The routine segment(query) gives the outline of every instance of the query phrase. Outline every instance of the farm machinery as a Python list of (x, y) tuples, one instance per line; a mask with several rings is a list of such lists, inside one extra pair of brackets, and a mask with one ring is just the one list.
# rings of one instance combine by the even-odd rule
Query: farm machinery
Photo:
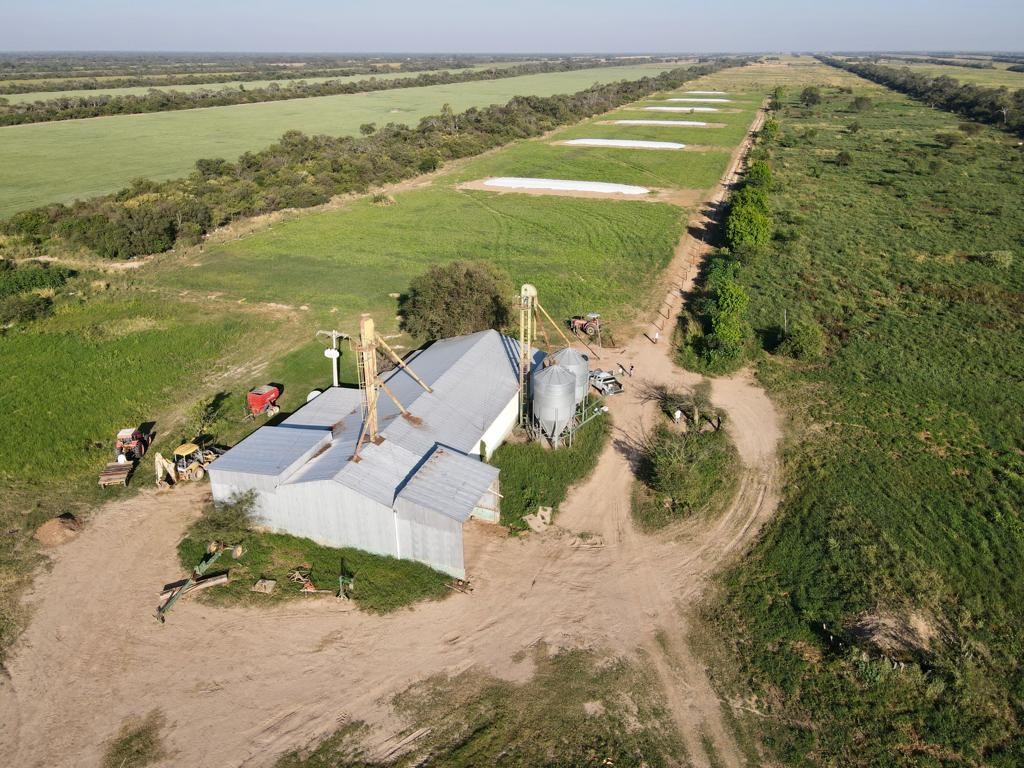
[(249, 391), (246, 396), (245, 415), (245, 421), (264, 414), (269, 418), (279, 413), (280, 407), (276, 404), (281, 395), (281, 387), (271, 384), (266, 384), (255, 388)]
[(601, 317), (599, 313), (592, 312), (581, 316), (574, 316), (567, 321), (568, 328), (577, 336), (581, 334), (592, 337), (600, 337), (602, 328)]
[(130, 427), (121, 429), (117, 432), (114, 443), (114, 449), (115, 461), (107, 463), (99, 475), (98, 484), (104, 487), (117, 484), (126, 485), (132, 472), (147, 450), (152, 440), (152, 435), (139, 429)]
[(160, 453), (156, 454), (154, 462), (157, 486), (162, 488), (182, 481), (201, 480), (205, 475), (207, 466), (215, 460), (223, 452), (213, 448), (202, 448), (194, 443), (185, 443), (176, 448), (172, 455), (173, 461), (168, 461)]

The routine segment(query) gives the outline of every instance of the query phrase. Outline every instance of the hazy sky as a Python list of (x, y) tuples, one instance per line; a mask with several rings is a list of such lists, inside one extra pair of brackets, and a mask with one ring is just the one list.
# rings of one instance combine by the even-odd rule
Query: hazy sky
[(0, 50), (318, 51), (333, 52), (600, 52), (822, 50), (1024, 50), (1024, 0), (614, 0), (361, 0), (0, 0)]

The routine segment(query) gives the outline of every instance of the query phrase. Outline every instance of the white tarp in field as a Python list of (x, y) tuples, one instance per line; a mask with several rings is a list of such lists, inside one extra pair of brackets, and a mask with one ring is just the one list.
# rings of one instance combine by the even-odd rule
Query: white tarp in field
[(727, 95), (727, 92), (716, 90), (691, 90), (684, 93), (691, 95)]
[(709, 123), (700, 121), (674, 120), (644, 119), (626, 119), (613, 121), (614, 125), (647, 125), (658, 126), (681, 127), (707, 127)]
[(493, 187), (513, 189), (525, 189), (590, 192), (612, 194), (642, 195), (649, 193), (650, 189), (638, 186), (600, 182), (558, 179), (515, 177), (496, 177), (485, 180), (483, 184), (488, 187)]
[(670, 98), (666, 101), (673, 102), (706, 103), (731, 103), (732, 99), (718, 98)]
[(563, 143), (567, 145), (597, 147), (631, 148), (642, 149), (671, 150), (680, 150), (685, 148), (685, 144), (675, 142), (619, 139), (585, 138), (567, 140)]
[(719, 108), (705, 107), (660, 107), (655, 106), (643, 108), (646, 111), (675, 112), (702, 112), (706, 113), (711, 112), (719, 112)]

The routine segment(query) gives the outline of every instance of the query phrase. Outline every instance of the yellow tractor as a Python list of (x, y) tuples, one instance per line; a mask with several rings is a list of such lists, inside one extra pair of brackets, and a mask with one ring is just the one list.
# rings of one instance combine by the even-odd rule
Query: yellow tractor
[(158, 487), (166, 487), (168, 477), (172, 483), (189, 480), (201, 480), (205, 475), (207, 466), (216, 459), (220, 452), (209, 448), (205, 449), (193, 443), (184, 443), (173, 451), (173, 462), (169, 462), (159, 454), (156, 455), (155, 466)]

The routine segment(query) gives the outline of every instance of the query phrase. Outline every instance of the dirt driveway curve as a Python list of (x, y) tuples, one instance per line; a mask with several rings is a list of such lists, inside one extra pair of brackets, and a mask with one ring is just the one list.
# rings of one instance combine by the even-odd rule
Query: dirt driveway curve
[[(35, 612), (0, 681), (0, 752), (13, 764), (28, 766), (98, 765), (105, 745), (126, 718), (160, 708), (167, 716), (168, 765), (208, 765), (211, 744), (221, 765), (265, 766), (282, 752), (324, 736), (350, 717), (368, 721), (382, 740), (401, 729), (387, 703), (388, 697), (432, 673), (456, 673), (475, 665), (504, 678), (523, 680), (532, 674), (530, 655), (516, 652), (542, 641), (553, 647), (588, 646), (631, 656), (641, 650), (655, 664), (693, 765), (709, 766), (701, 736), (711, 740), (720, 764), (739, 766), (741, 758), (721, 718), (720, 704), (687, 643), (686, 613), (703, 593), (708, 576), (749, 543), (776, 507), (778, 417), (771, 402), (746, 374), (713, 382), (713, 401), (728, 412), (727, 426), (745, 463), (739, 492), (729, 509), (715, 520), (690, 522), (654, 538), (636, 532), (629, 521), (629, 448), (657, 415), (628, 392), (612, 400), (614, 438), (591, 478), (572, 492), (555, 526), (543, 534), (511, 539), (492, 526), (472, 525), (467, 533), (467, 558), (476, 590), (385, 617), (369, 616), (327, 599), (260, 610), (214, 608), (183, 600), (164, 627), (151, 619), (157, 588), (180, 571), (172, 547), (199, 510), (203, 487), (188, 487), (169, 492), (145, 491), (136, 498), (106, 505), (78, 538), (56, 551), (51, 571), (40, 574), (30, 597)], [(680, 387), (697, 379), (672, 365), (665, 338), (657, 346), (641, 335), (610, 359), (636, 365), (636, 378)], [(686, 235), (667, 274), (668, 317), (672, 317), (703, 248), (699, 239)], [(714, 196), (719, 201), (735, 175), (734, 166)]]

